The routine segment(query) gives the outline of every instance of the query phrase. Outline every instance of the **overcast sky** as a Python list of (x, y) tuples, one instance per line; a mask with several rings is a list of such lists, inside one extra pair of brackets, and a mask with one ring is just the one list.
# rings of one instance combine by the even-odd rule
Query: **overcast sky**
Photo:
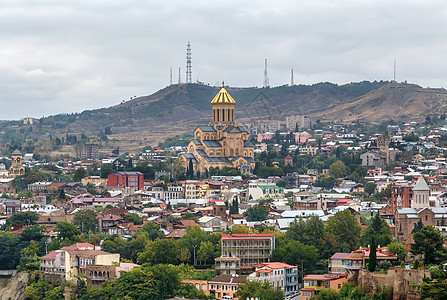
[(443, 0), (382, 0), (330, 0), (286, 1), (234, 0), (194, 1), (176, 0), (153, 1), (135, 0), (74, 1), (48, 0), (37, 1), (1, 0), (0, 5), (0, 119), (18, 119), (28, 116), (38, 117), (59, 113), (79, 112), (84, 110), (111, 106), (135, 96), (150, 95), (170, 83), (170, 67), (173, 67), (173, 82), (178, 82), (178, 67), (184, 82), (186, 67), (186, 45), (189, 40), (192, 46), (192, 78), (213, 85), (222, 81), (231, 86), (263, 86), (264, 59), (268, 59), (268, 71), (271, 87), (290, 83), (290, 74), (293, 67), (295, 84), (310, 84), (327, 81), (341, 84), (366, 80), (393, 80), (393, 60), (397, 60), (397, 80), (433, 87), (447, 87), (447, 1)]

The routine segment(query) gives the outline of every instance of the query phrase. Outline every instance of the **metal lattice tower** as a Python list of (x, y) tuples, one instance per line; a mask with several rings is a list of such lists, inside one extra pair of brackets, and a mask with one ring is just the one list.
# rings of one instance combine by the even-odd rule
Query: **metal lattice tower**
[(267, 59), (265, 59), (265, 63), (264, 76), (264, 84), (263, 86), (264, 88), (269, 87), (269, 81), (267, 67), (268, 66), (267, 63)]
[(181, 84), (181, 68), (179, 67), (178, 82), (178, 84)]
[(291, 70), (291, 86), (295, 85), (294, 84), (294, 78), (293, 67)]
[(170, 67), (170, 85), (172, 85), (173, 81), (172, 82), (173, 77), (172, 72), (172, 67)]
[(187, 46), (186, 63), (186, 83), (192, 83), (192, 72), (191, 67), (192, 69), (191, 62), (191, 46), (189, 40)]

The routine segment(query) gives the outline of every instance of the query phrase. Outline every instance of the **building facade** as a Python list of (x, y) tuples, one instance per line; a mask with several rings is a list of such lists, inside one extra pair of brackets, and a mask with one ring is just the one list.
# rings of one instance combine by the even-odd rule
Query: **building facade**
[[(275, 238), (274, 234), (222, 234), (221, 245), (221, 257), (215, 260), (220, 263), (215, 267), (225, 274), (233, 274), (238, 271), (234, 266), (237, 265), (241, 267), (255, 265), (268, 262), (273, 250), (275, 249)], [(241, 262), (236, 262), (227, 268), (220, 262), (234, 262), (231, 260), (225, 258), (238, 258)]]
[(254, 147), (249, 140), (249, 133), (235, 122), (235, 101), (223, 87), (211, 102), (212, 106), (212, 122), (205, 126), (197, 126), (194, 132), (194, 139), (189, 142), (186, 153), (182, 153), (180, 157), (186, 170), (192, 165), (194, 172), (198, 172), (202, 173), (211, 171), (213, 169), (221, 169), (225, 167), (237, 168), (242, 165), (249, 165), (252, 170), (255, 166), (254, 155)]
[(120, 172), (109, 174), (107, 184), (107, 188), (114, 187), (126, 187), (133, 188), (137, 190), (143, 190), (144, 186), (144, 177), (143, 173), (139, 172), (127, 172), (122, 171), (124, 172)]

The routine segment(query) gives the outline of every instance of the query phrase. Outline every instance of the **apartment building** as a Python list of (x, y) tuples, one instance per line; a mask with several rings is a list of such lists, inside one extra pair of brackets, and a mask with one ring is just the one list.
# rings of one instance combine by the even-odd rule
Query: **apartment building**
[(247, 280), (257, 281), (261, 282), (268, 281), (272, 287), (276, 289), (280, 289), (287, 295), (297, 290), (298, 276), (298, 271), (297, 266), (291, 265), (285, 263), (279, 262), (271, 262), (267, 263), (264, 263), (257, 265), (255, 271), (248, 276)]
[[(254, 265), (269, 262), (269, 258), (272, 252), (275, 248), (275, 238), (274, 234), (223, 234), (221, 241), (221, 257), (215, 260), (217, 261), (216, 268), (224, 274), (235, 274), (238, 270), (236, 267), (237, 265), (241, 267)], [(233, 259), (234, 258), (239, 258), (239, 263)], [(230, 260), (227, 258), (233, 258)]]
[(314, 296), (320, 291), (325, 288), (329, 288), (337, 291), (341, 288), (344, 283), (347, 283), (347, 274), (329, 274), (319, 275), (311, 274), (305, 276), (303, 280), (304, 282), (304, 288), (301, 289), (301, 300), (310, 300)]

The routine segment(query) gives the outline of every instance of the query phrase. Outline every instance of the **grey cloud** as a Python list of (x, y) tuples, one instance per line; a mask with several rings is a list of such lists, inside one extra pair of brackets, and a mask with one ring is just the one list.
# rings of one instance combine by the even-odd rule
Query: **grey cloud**
[(178, 68), (182, 67), (182, 79), (185, 80), (185, 54), (187, 40), (191, 41), (193, 58), (193, 78), (212, 84), (223, 81), (234, 86), (262, 86), (264, 58), (269, 60), (270, 85), (282, 85), (290, 82), (290, 68), (294, 69), (296, 83), (310, 84), (323, 81), (342, 83), (363, 80), (387, 80), (392, 78), (392, 61), (397, 58), (398, 80), (406, 80), (433, 87), (445, 86), (445, 69), (447, 4), (442, 1), (352, 1), (291, 1), (117, 1), (20, 1), (2, 1), (0, 12), (0, 87), (1, 119), (16, 119), (28, 116), (38, 117), (61, 112), (71, 112), (114, 105), (132, 96), (147, 95), (169, 84), (169, 68), (173, 67), (173, 79), (177, 82)]

